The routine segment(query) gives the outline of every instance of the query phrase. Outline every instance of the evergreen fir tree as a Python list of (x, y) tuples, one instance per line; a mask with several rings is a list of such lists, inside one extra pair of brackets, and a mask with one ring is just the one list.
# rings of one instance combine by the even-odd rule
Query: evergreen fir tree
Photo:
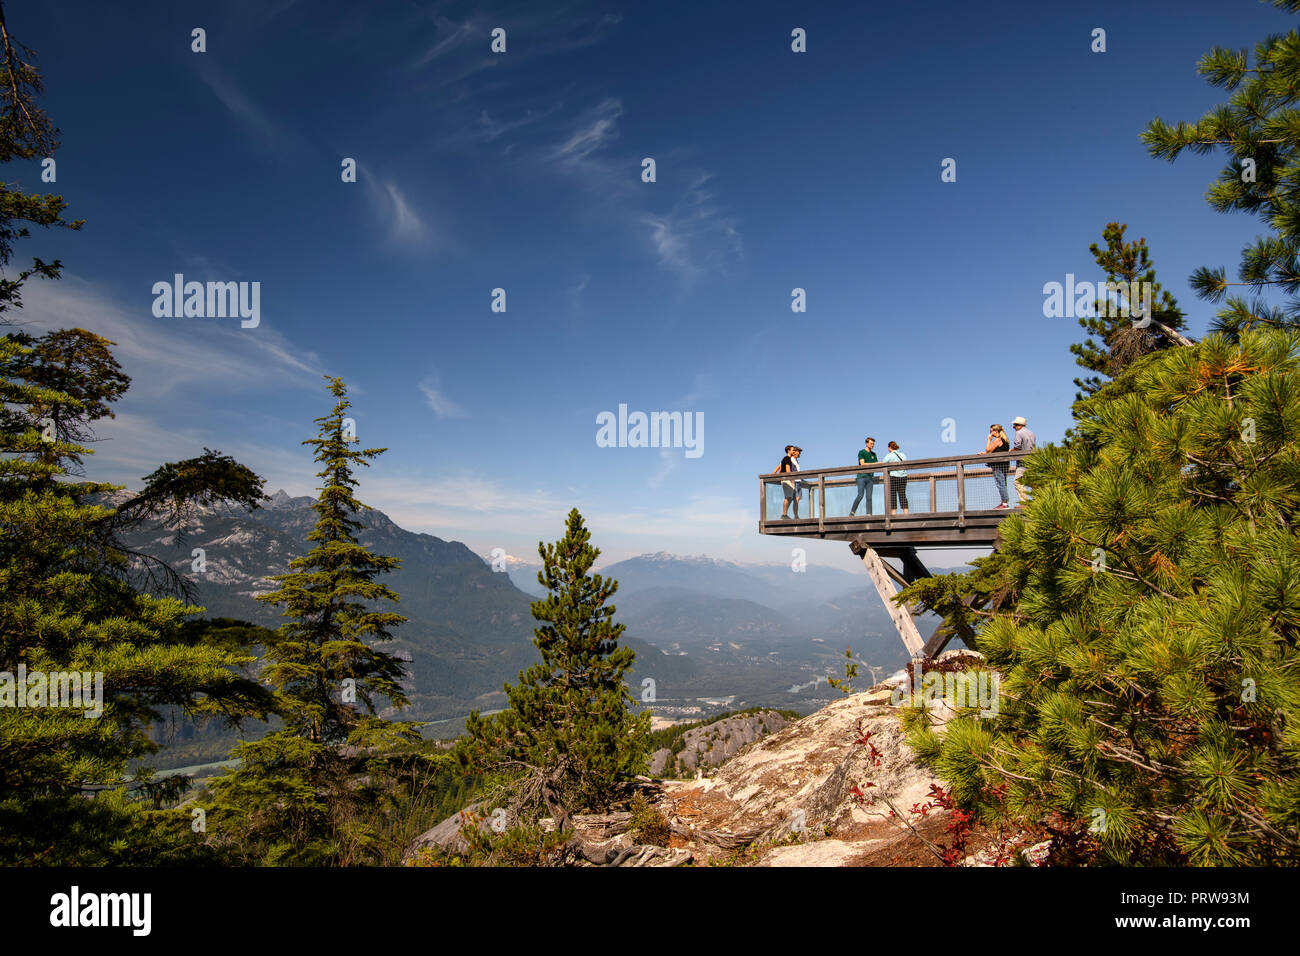
[(353, 704), (341, 702), (340, 691), (346, 681), (366, 714), (375, 714), (375, 699), (383, 697), (399, 708), (408, 704), (400, 683), (405, 673), (403, 661), (366, 643), (392, 641), (391, 628), (407, 620), (398, 613), (372, 609), (375, 601), (399, 602), (398, 594), (375, 578), (401, 565), (399, 559), (370, 553), (355, 537), (362, 524), (353, 516), (369, 508), (356, 499), (353, 466), (365, 467), (386, 448), (353, 449), (345, 430), (346, 411), (351, 407), (342, 379), (332, 378), (329, 391), (338, 399), (331, 413), (315, 420), (320, 429), (319, 437), (302, 442), (315, 447), (315, 460), (324, 466), (317, 474), (324, 482), (312, 507), (319, 517), (307, 540), (317, 543), (310, 553), (291, 562), (292, 573), (274, 577), (280, 588), (257, 599), (281, 606), (289, 622), (281, 627), (266, 653), (270, 662), (263, 676), (279, 689), (280, 711), (287, 733), (318, 743), (335, 744), (346, 741), (367, 723)]
[(232, 753), (243, 765), (212, 784), (217, 840), (252, 862), (275, 864), (323, 864), (373, 861), (374, 834), (361, 810), (379, 790), (384, 755), (418, 738), (415, 725), (384, 720), (376, 716), (376, 702), (382, 697), (398, 708), (408, 704), (401, 685), (405, 664), (398, 658), (370, 645), (391, 640), (391, 629), (407, 619), (394, 612), (374, 609), (377, 602), (398, 602), (398, 595), (375, 577), (400, 565), (397, 558), (373, 554), (357, 540), (357, 513), (368, 507), (356, 499), (353, 466), (365, 466), (385, 448), (353, 449), (344, 425), (350, 405), (342, 379), (328, 379), (336, 402), (330, 414), (316, 419), (319, 437), (302, 442), (314, 446), (323, 486), (313, 508), (319, 518), (308, 539), (316, 544), (308, 554), (292, 561), (290, 573), (274, 577), (280, 588), (258, 599), (284, 607), (285, 622), (267, 643), (264, 679), (276, 688), (276, 708), (284, 727), (258, 741), (243, 744)]
[(540, 626), (533, 630), (541, 661), (521, 673), (518, 686), (506, 685), (508, 708), (488, 719), (471, 713), (460, 752), (467, 768), (509, 775), (508, 797), (512, 824), (528, 825), (545, 812), (560, 821), (582, 808), (604, 809), (627, 777), (643, 771), (649, 740), (649, 712), (634, 716), (628, 706), (632, 701), (624, 680), (636, 653), (617, 642), (625, 627), (612, 621), (616, 608), (605, 604), (617, 592), (617, 582), (589, 572), (600, 552), (590, 544), (590, 534), (576, 508), (568, 514), (565, 537), (553, 544), (538, 544), (543, 566), (537, 581), (550, 592), (530, 607)]
[(1075, 395), (1077, 400), (1094, 393), (1108, 380), (1116, 378), (1129, 363), (1140, 356), (1162, 348), (1190, 343), (1181, 333), (1184, 328), (1183, 315), (1172, 295), (1157, 282), (1145, 238), (1126, 242), (1123, 237), (1128, 226), (1112, 222), (1103, 231), (1104, 248), (1094, 243), (1089, 249), (1105, 275), (1105, 281), (1132, 291), (1133, 283), (1151, 283), (1152, 296), (1150, 321), (1143, 325), (1124, 312), (1134, 311), (1137, 306), (1124, 298), (1122, 311), (1103, 297), (1097, 299), (1091, 315), (1080, 317), (1077, 323), (1089, 334), (1084, 342), (1069, 346), (1078, 365), (1095, 374), (1073, 382), (1081, 391)]
[[(17, 332), (0, 337), (0, 660), (0, 695), (17, 696), (17, 675), (74, 672), (102, 675), (103, 713), (88, 720), (85, 707), (15, 706), (16, 698), (0, 708), (0, 861), (10, 863), (103, 864), (183, 862), (203, 856), (187, 812), (160, 809), (185, 781), (153, 785), (146, 770), (137, 774), (135, 797), (127, 794), (127, 763), (157, 750), (148, 733), (165, 710), (226, 717), (267, 716), (265, 693), (235, 671), (253, 656), (220, 640), (191, 619), (201, 611), (172, 595), (148, 593), (134, 580), (132, 559), (148, 559), (121, 546), (121, 532), (160, 515), (163, 497), (182, 512), (198, 499), (255, 507), (261, 496), (261, 479), (225, 457), (218, 476), (197, 459), (166, 466), (189, 476), (183, 489), (146, 480), (143, 491), (116, 507), (105, 495), (120, 486), (67, 478), (79, 474), (93, 422), (105, 416), (130, 383), (111, 355), (112, 343), (88, 331), (57, 330), (39, 337)], [(50, 155), (56, 145), (53, 127), (33, 99), (41, 84), (30, 52), (10, 36), (0, 6), (0, 104), (0, 162)], [(3, 182), (0, 186), (0, 270), (9, 265), (15, 241), (28, 235), (27, 224), (79, 228), (80, 223), (64, 221), (62, 197), (28, 195)], [(0, 274), (0, 315), (21, 308), (21, 290), (28, 278), (58, 279), (61, 263), (37, 260), (14, 276)]]

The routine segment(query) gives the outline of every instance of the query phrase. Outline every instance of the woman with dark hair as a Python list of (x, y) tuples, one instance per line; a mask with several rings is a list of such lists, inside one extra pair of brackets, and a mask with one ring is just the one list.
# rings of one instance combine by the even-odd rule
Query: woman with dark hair
[[(908, 501), (906, 495), (907, 472), (903, 470), (891, 470), (888, 472), (890, 479), (890, 496), (891, 500), (888, 504), (887, 511), (901, 509), (904, 515), (908, 514)], [(887, 462), (899, 462), (907, 460), (901, 451), (897, 442), (891, 440), (888, 444), (889, 452), (882, 461)]]
[[(994, 510), (1005, 509), (1009, 507), (1009, 498), (1007, 486), (1008, 462), (991, 462), (990, 467), (993, 473), (993, 478), (1001, 500)], [(1010, 450), (1010, 443), (1003, 427), (999, 424), (992, 424), (983, 453), (991, 453), (1004, 452)]]

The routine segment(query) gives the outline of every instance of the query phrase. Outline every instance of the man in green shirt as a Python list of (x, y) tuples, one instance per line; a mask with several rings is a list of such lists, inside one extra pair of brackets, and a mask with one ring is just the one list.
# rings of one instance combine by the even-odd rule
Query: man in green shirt
[[(874, 473), (859, 473), (856, 479), (857, 496), (852, 504), (849, 515), (854, 516), (858, 505), (865, 500), (864, 514), (872, 514), (872, 502), (873, 486), (876, 479)], [(870, 464), (879, 461), (874, 451), (875, 439), (867, 436), (864, 449), (858, 451), (858, 458), (859, 462)]]

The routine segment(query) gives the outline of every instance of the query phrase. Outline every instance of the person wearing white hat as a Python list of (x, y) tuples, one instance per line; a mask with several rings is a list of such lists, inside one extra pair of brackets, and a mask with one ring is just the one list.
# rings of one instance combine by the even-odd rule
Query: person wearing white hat
[[(1026, 456), (1036, 450), (1036, 436), (1027, 426), (1026, 418), (1017, 415), (1012, 422), (1015, 433), (1015, 439), (1011, 447), (1012, 451), (1020, 452)], [(1017, 458), (1014, 481), (1020, 505), (1030, 498), (1021, 480), (1025, 472), (1024, 461)]]

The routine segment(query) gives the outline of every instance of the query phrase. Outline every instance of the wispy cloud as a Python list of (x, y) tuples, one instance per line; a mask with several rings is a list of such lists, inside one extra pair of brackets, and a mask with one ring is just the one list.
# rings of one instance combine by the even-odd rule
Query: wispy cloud
[(419, 390), (425, 397), (427, 405), (439, 418), (456, 418), (467, 417), (467, 412), (459, 405), (450, 399), (442, 392), (439, 379), (435, 374), (424, 378), (418, 385)]
[[(624, 112), (620, 98), (607, 97), (572, 120), (561, 139), (547, 147), (541, 158), (560, 173), (572, 177), (601, 207), (614, 207), (622, 218), (649, 246), (660, 265), (689, 281), (711, 272), (725, 272), (733, 263), (743, 260), (743, 242), (735, 220), (717, 201), (712, 184), (714, 174), (694, 167), (683, 155), (672, 154), (657, 156), (658, 181), (650, 185), (639, 182), (640, 157), (611, 155)], [(673, 198), (666, 212), (657, 212), (648, 206), (665, 195)], [(685, 180), (685, 188), (673, 184)]]
[(700, 173), (692, 182), (686, 193), (665, 215), (647, 215), (642, 221), (650, 228), (650, 242), (661, 265), (691, 280), (711, 270), (725, 271), (731, 261), (743, 259), (743, 244), (733, 219), (724, 213), (713, 201), (713, 193), (704, 187), (713, 178), (711, 173)]
[[(477, 36), (481, 37), (487, 35), (481, 22), (476, 24), (473, 18), (458, 24), (443, 17), (434, 17), (434, 24), (439, 38), (410, 64), (413, 69), (422, 68), (468, 44), (471, 39)], [(485, 44), (482, 52), (488, 51)]]
[[(544, 490), (509, 486), (496, 479), (470, 472), (438, 477), (406, 477), (375, 473), (366, 477), (366, 502), (383, 511), (403, 528), (445, 536), (464, 535), (472, 547), (508, 546), (508, 550), (525, 553), (523, 542), (554, 539), (562, 533), (564, 519), (570, 507), (580, 507), (590, 529), (602, 541), (614, 537), (633, 553), (661, 549), (664, 539), (737, 542), (753, 535), (754, 514), (736, 497), (699, 494), (665, 507), (628, 510), (608, 509), (590, 502), (590, 492), (559, 496)], [(493, 546), (492, 537), (501, 539)]]
[[(252, 445), (248, 440), (250, 412), (226, 408), (226, 399), (235, 392), (246, 402), (261, 393), (290, 388), (319, 394), (324, 371), (320, 357), (292, 342), (265, 320), (255, 329), (241, 329), (237, 321), (223, 325), (217, 320), (187, 318), (160, 319), (153, 316), (150, 286), (144, 284), (135, 303), (121, 302), (96, 285), (66, 274), (58, 283), (29, 283), (24, 290), (24, 308), (16, 319), (33, 334), (58, 328), (82, 328), (114, 341), (113, 354), (132, 382), (129, 391), (114, 409), (116, 417), (97, 422), (88, 469), (96, 477), (132, 485), (163, 462), (201, 454), (203, 447), (220, 447), (279, 485), (304, 490), (311, 486), (311, 453)], [(189, 425), (197, 419), (184, 410), (204, 409), (201, 428)]]
[(394, 181), (365, 168), (358, 168), (359, 179), (364, 184), (372, 213), (383, 225), (390, 241), (396, 244), (411, 246), (424, 246), (435, 240), (437, 235), (416, 210), (407, 196)]
[(544, 109), (526, 109), (522, 115), (510, 120), (494, 120), (486, 110), (482, 111), (474, 132), (478, 136), (485, 141), (490, 142), (519, 129), (539, 123), (560, 109), (560, 105), (557, 101)]
[(583, 306), (582, 299), (582, 294), (588, 286), (591, 278), (590, 274), (583, 274), (577, 282), (566, 290), (573, 308), (577, 312), (581, 312)]
[(239, 461), (267, 479), (267, 491), (271, 493), (282, 488), (294, 495), (316, 495), (319, 482), (311, 451), (291, 442), (284, 449), (249, 442), (244, 434), (233, 444), (212, 433), (213, 425), (207, 423), (199, 427), (163, 423), (150, 414), (118, 410), (114, 418), (96, 423), (96, 439), (89, 444), (94, 456), (87, 464), (88, 472), (97, 478), (123, 484), (130, 488), (139, 487), (140, 480), (163, 463), (200, 455), (204, 448), (214, 448), (231, 454)]
[[(518, 65), (538, 58), (571, 52), (601, 42), (620, 24), (622, 16), (615, 13), (593, 13), (576, 4), (550, 4), (521, 3), (494, 9), (491, 15), (479, 14), (460, 20), (434, 13), (422, 29), (414, 31), (422, 49), (409, 62), (409, 72), (421, 71), (436, 89), (458, 82), (477, 72), (505, 62), (501, 57), (509, 55), (511, 64)], [(491, 31), (498, 27), (507, 30), (507, 54), (493, 54), (490, 49)]]
[(571, 167), (582, 167), (593, 154), (602, 149), (617, 137), (616, 123), (623, 112), (621, 100), (614, 98), (606, 98), (581, 116), (566, 140), (552, 148), (549, 158)]
[(198, 387), (216, 386), (252, 389), (288, 384), (317, 388), (325, 371), (318, 355), (291, 342), (265, 318), (257, 329), (241, 329), (237, 321), (185, 318), (159, 319), (151, 314), (153, 298), (149, 284), (142, 284), (137, 302), (117, 301), (97, 285), (67, 275), (57, 283), (29, 283), (24, 290), (24, 306), (20, 318), (23, 323), (42, 330), (80, 326), (118, 343), (113, 352), (125, 371), (133, 377), (132, 395), (161, 401), (178, 388), (190, 391)]
[(575, 503), (568, 499), (562, 500), (540, 489), (511, 488), (494, 479), (475, 474), (410, 477), (376, 473), (366, 477), (367, 502), (383, 511), (402, 527), (444, 536), (449, 533), (511, 528), (526, 536), (551, 532), (562, 526), (563, 516)]
[(245, 93), (235, 80), (228, 76), (207, 57), (200, 57), (201, 63), (196, 69), (197, 75), (229, 112), (236, 123), (252, 141), (267, 151), (285, 158), (296, 158), (307, 152), (308, 148), (298, 135), (276, 121), (250, 97)]

